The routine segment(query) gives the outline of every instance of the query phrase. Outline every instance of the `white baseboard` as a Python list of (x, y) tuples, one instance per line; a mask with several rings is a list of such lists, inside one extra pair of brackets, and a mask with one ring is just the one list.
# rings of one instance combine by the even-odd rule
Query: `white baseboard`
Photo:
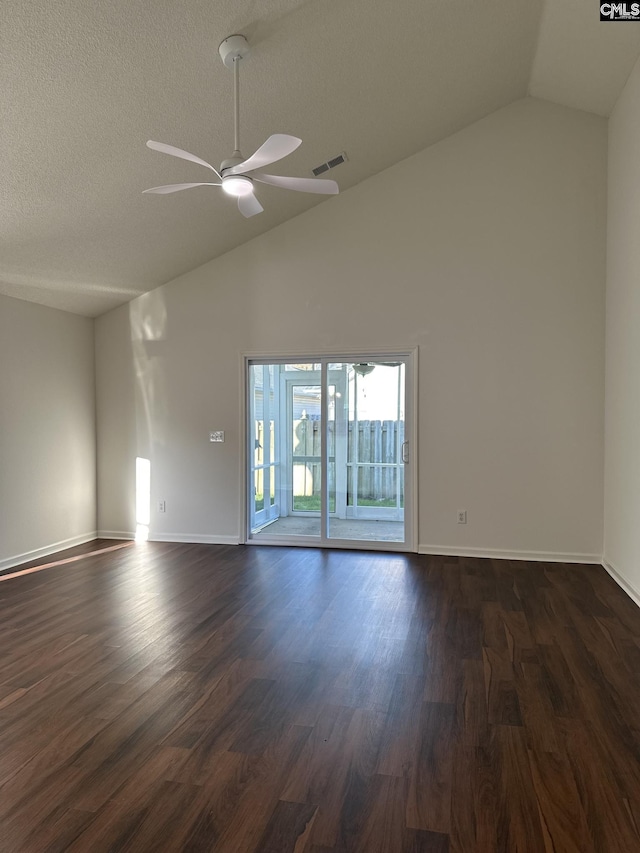
[[(234, 536), (219, 534), (208, 535), (192, 534), (182, 534), (172, 533), (164, 534), (151, 532), (147, 541), (170, 542), (190, 544), (206, 544), (239, 545), (240, 541), (238, 536)], [(135, 532), (131, 531), (104, 531), (102, 530), (98, 532), (98, 538), (113, 539), (126, 539), (131, 540), (136, 538)]]
[(596, 564), (602, 564), (602, 554), (584, 554), (538, 551), (528, 551), (457, 547), (430, 545), (420, 544), (417, 549), (419, 554), (450, 556), (477, 557), (495, 559), (517, 560), (537, 562), (558, 562)]
[(57, 552), (63, 550), (91, 541), (99, 537), (96, 531), (91, 532), (67, 539), (59, 541), (38, 549), (36, 549), (1, 560), (0, 561), (0, 571), (7, 569), (48, 556)]
[(149, 541), (201, 544), (235, 545), (239, 545), (240, 541), (238, 536), (225, 535), (221, 534), (204, 535), (194, 534), (168, 534), (150, 533), (149, 537)]
[(640, 607), (640, 591), (638, 590), (627, 581), (619, 570), (610, 562), (602, 558), (602, 565), (603, 567), (617, 584), (621, 587), (634, 602), (638, 606)]
[(135, 539), (135, 532), (131, 531), (120, 531), (98, 530), (97, 534), (97, 538), (102, 539), (110, 539), (133, 540)]

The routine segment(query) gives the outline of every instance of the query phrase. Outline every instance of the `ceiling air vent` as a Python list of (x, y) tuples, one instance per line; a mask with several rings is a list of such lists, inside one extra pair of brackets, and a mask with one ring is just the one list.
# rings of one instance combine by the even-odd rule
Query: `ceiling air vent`
[(312, 173), (317, 177), (327, 171), (347, 161), (347, 157), (345, 152), (342, 153), (322, 164), (312, 169)]

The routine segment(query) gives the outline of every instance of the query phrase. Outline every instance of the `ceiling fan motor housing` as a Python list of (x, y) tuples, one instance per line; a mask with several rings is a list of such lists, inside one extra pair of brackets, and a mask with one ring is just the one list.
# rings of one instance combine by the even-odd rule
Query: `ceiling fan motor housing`
[(220, 166), (220, 174), (224, 176), (224, 172), (228, 169), (243, 162), (245, 158), (238, 152), (234, 152), (234, 156), (230, 158), (223, 160)]

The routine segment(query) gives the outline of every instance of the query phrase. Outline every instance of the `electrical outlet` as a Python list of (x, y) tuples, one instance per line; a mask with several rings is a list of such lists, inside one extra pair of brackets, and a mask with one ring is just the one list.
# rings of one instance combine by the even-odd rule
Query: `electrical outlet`
[(458, 510), (457, 513), (457, 523), (460, 524), (466, 524), (467, 522), (467, 511), (465, 510)]
[(167, 512), (166, 511), (166, 501), (161, 499), (158, 503), (158, 512), (163, 513)]
[(209, 435), (210, 442), (224, 442), (225, 438), (225, 434), (223, 430), (216, 431), (211, 431)]

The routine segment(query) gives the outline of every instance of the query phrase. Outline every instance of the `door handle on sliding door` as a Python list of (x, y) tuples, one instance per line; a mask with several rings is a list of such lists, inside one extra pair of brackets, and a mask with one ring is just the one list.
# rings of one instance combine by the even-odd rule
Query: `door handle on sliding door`
[(401, 453), (402, 458), (402, 462), (406, 464), (409, 462), (409, 442), (405, 440), (402, 444)]

